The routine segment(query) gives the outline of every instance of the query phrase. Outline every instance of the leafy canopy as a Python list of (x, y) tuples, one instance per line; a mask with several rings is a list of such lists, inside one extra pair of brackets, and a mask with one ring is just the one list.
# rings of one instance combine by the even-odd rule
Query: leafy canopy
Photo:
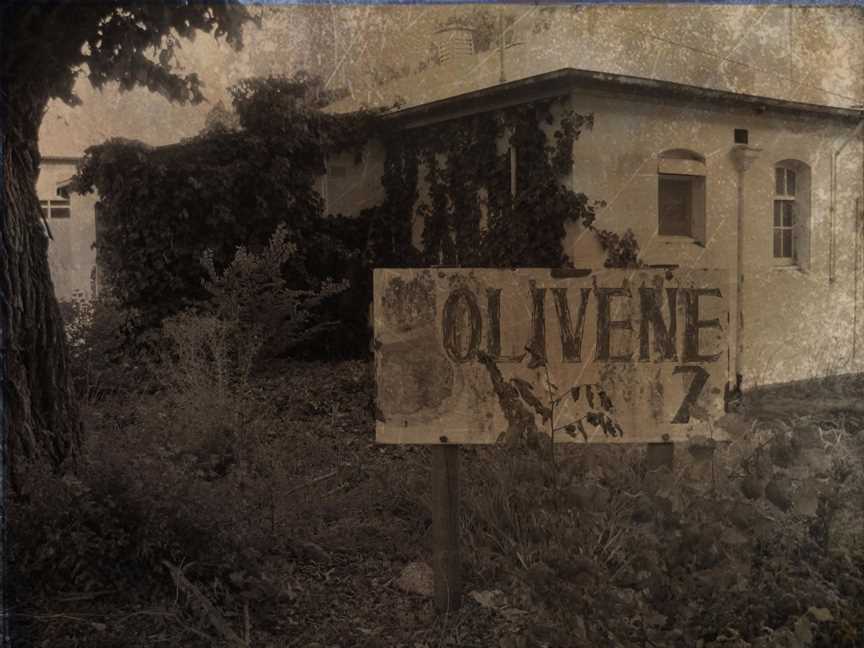
[(181, 74), (175, 55), (182, 39), (192, 39), (197, 32), (211, 33), (237, 48), (242, 47), (242, 26), (253, 18), (243, 6), (232, 0), (214, 0), (205, 5), (191, 0), (167, 0), (122, 4), (111, 2), (80, 2), (72, 0), (53, 0), (49, 2), (8, 2), (1, 9), (0, 73), (8, 82), (9, 97), (23, 96), (43, 102), (55, 97), (73, 105), (78, 100), (73, 91), (76, 78), (84, 74), (97, 89), (115, 80), (122, 91), (142, 86), (171, 100), (199, 102), (204, 99), (199, 78), (193, 73)]

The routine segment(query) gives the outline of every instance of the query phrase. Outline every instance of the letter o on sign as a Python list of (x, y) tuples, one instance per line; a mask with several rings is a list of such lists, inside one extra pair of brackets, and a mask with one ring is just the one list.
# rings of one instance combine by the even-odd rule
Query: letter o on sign
[(443, 344), (448, 356), (456, 362), (467, 362), (475, 356), (480, 346), (482, 321), (479, 307), (473, 293), (463, 288), (452, 291), (443, 307)]

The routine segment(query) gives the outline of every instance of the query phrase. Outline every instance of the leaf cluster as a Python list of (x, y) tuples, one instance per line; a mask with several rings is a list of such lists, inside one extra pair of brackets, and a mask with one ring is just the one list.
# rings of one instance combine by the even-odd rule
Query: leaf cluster
[(242, 47), (242, 26), (253, 19), (245, 7), (231, 0), (219, 0), (205, 5), (185, 0), (169, 0), (123, 5), (106, 2), (79, 3), (69, 0), (46, 3), (5, 3), (0, 16), (2, 35), (0, 42), (0, 75), (9, 82), (7, 90), (11, 96), (26, 97), (42, 104), (50, 98), (58, 98), (69, 103), (78, 102), (73, 90), (78, 75), (85, 75), (97, 89), (116, 81), (122, 91), (141, 85), (172, 100), (198, 102), (203, 100), (201, 80), (194, 74), (182, 74), (175, 55), (182, 39), (192, 39), (197, 32), (211, 33), (237, 48)]
[[(388, 241), (387, 259), (413, 259), (410, 216), (415, 213), (423, 220), (422, 263), (480, 267), (560, 267), (572, 263), (562, 248), (568, 222), (594, 229), (595, 206), (584, 193), (571, 190), (564, 180), (573, 168), (573, 145), (585, 128), (592, 128), (592, 117), (574, 113), (562, 97), (465, 117), (431, 127), (415, 129), (392, 139), (387, 150), (387, 171), (383, 181), (387, 199), (373, 214), (377, 227), (388, 232), (377, 237)], [(418, 187), (420, 169), (425, 170), (426, 193), (421, 197)], [(507, 145), (503, 153), (497, 144), (503, 140)], [(556, 123), (557, 129), (547, 134)]]
[(316, 107), (315, 90), (321, 83), (300, 75), (291, 78), (274, 77), (244, 81), (232, 89), (240, 130), (214, 129), (178, 144), (154, 148), (138, 142), (115, 140), (88, 149), (75, 182), (76, 191), (99, 191), (97, 247), (98, 261), (121, 306), (141, 312), (140, 328), (148, 328), (208, 295), (203, 282), (208, 276), (198, 260), (209, 249), (214, 268), (223, 268), (232, 260), (238, 245), (253, 251), (264, 249), (273, 231), (284, 225), (287, 241), (297, 248), (284, 270), (292, 288), (316, 288), (320, 282), (320, 258), (339, 248), (323, 215), (323, 203), (315, 184), (324, 171), (328, 152), (359, 144), (373, 128), (377, 117), (371, 111), (340, 116), (322, 114)]

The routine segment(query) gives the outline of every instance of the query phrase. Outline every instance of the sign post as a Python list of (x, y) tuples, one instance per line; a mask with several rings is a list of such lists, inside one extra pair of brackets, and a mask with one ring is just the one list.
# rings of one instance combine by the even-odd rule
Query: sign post
[(376, 440), (380, 443), (432, 444), (435, 600), (440, 611), (456, 610), (460, 602), (458, 523), (458, 444), (488, 444), (551, 433), (557, 443), (647, 443), (649, 464), (671, 465), (674, 443), (705, 436), (722, 440), (712, 422), (724, 414), (724, 392), (730, 376), (727, 336), (729, 287), (726, 270), (607, 269), (598, 271), (425, 268), (374, 270), (374, 322), (377, 399)]
[(450, 612), (458, 610), (461, 605), (461, 561), (459, 547), (459, 508), (458, 445), (440, 445), (432, 448), (432, 489), (434, 593), (436, 608), (441, 612)]

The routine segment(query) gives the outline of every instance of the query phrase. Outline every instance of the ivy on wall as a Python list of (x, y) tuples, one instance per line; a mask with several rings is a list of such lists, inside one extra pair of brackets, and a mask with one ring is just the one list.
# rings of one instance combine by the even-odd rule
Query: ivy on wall
[[(632, 233), (623, 237), (594, 229), (596, 204), (561, 181), (572, 172), (574, 144), (584, 129), (592, 127), (592, 117), (573, 113), (562, 99), (552, 99), (464, 117), (425, 128), (399, 129), (372, 111), (333, 116), (319, 110), (326, 101), (316, 80), (302, 77), (246, 80), (232, 89), (236, 125), (217, 123), (196, 138), (156, 149), (137, 142), (113, 141), (89, 149), (76, 181), (79, 191), (100, 191), (99, 263), (121, 304), (140, 313), (139, 328), (147, 328), (203, 297), (201, 256), (209, 248), (217, 268), (228, 262), (239, 244), (253, 249), (264, 244), (279, 224), (285, 225), (299, 252), (287, 276), (292, 287), (313, 288), (325, 277), (350, 279), (353, 289), (339, 297), (340, 316), (354, 330), (365, 331), (372, 267), (455, 265), (470, 267), (561, 267), (572, 263), (562, 248), (567, 224), (577, 223), (594, 231), (608, 255), (607, 265), (637, 264), (638, 247)], [(353, 150), (358, 156), (373, 137), (383, 143), (386, 154), (382, 181), (386, 200), (355, 218), (325, 215), (316, 187), (330, 153)], [(412, 246), (414, 218), (424, 221), (421, 251)], [(507, 149), (516, 151), (514, 163)]]
[[(603, 204), (590, 201), (584, 193), (571, 190), (562, 181), (574, 169), (573, 145), (584, 129), (593, 127), (592, 115), (579, 115), (566, 105), (566, 98), (557, 98), (469, 116), (428, 127), (404, 131), (387, 142), (386, 172), (383, 180), (386, 202), (373, 210), (373, 221), (394, 228), (386, 254), (388, 265), (416, 264), (418, 259), (411, 243), (411, 229), (414, 216), (423, 220), (421, 260), (424, 265), (455, 265), (467, 267), (558, 267), (573, 265), (563, 247), (567, 224), (574, 223), (594, 231), (608, 255), (607, 265), (633, 265), (638, 263), (638, 245), (631, 233), (622, 238), (595, 228), (595, 209)], [(421, 202), (418, 188), (421, 168), (427, 191)], [(511, 165), (511, 151), (515, 151), (515, 164)], [(502, 152), (497, 142), (507, 143)], [(546, 132), (557, 125), (550, 137)]]

